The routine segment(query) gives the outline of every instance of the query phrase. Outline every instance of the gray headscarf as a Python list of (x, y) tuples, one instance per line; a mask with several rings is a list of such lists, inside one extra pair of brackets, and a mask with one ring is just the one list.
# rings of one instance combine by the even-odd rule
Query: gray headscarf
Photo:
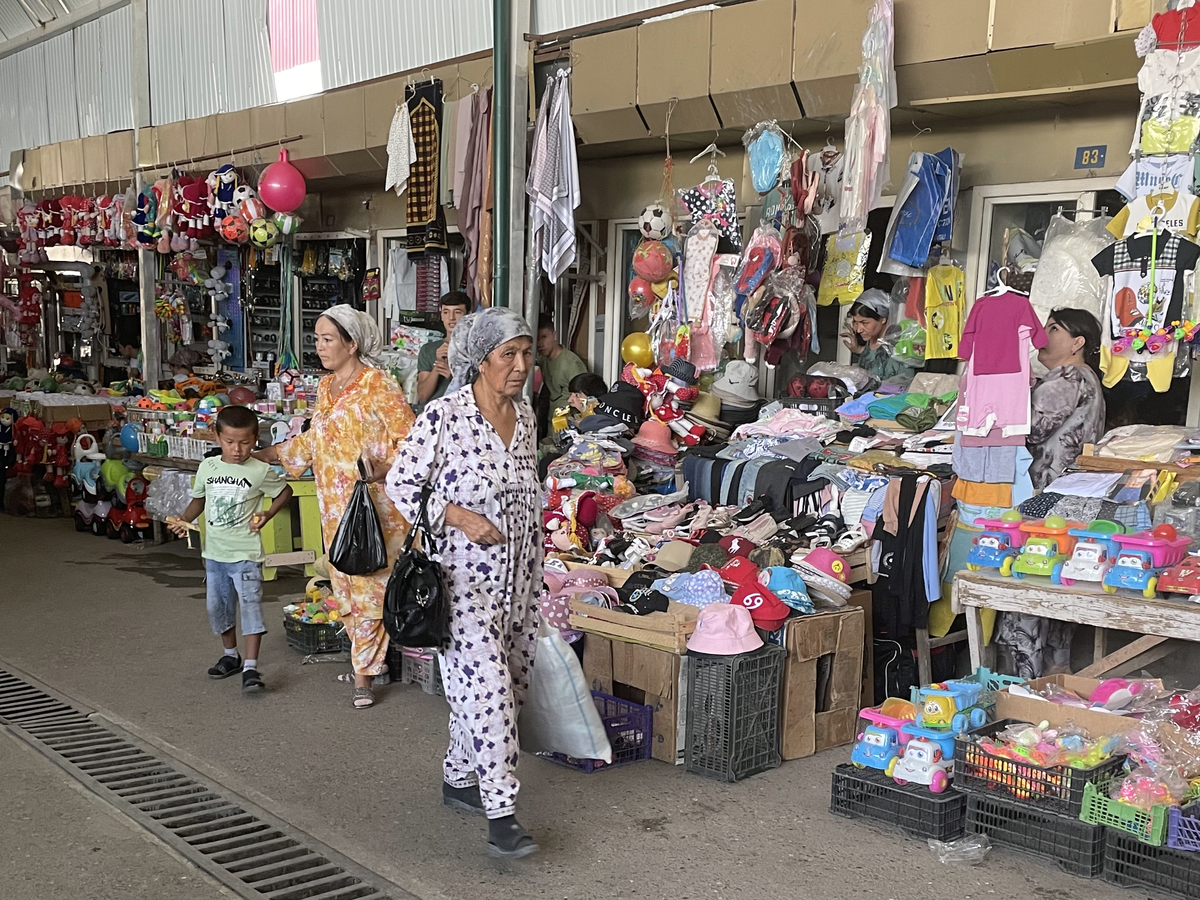
[(356, 309), (347, 304), (339, 304), (322, 311), (321, 316), (329, 318), (338, 324), (358, 346), (358, 356), (366, 363), (373, 366), (378, 364), (378, 355), (383, 347), (383, 339), (373, 318), (366, 313)]
[(532, 337), (530, 326), (523, 316), (509, 308), (491, 306), (461, 318), (454, 330), (448, 351), (448, 363), (453, 377), (447, 391), (449, 393), (474, 383), (479, 376), (480, 365), (495, 349), (507, 342), (519, 337)]

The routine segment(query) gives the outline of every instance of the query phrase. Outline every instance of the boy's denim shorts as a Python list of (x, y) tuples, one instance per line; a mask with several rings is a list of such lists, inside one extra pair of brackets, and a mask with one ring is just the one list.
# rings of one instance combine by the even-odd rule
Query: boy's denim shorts
[(205, 559), (207, 578), (207, 608), (211, 626), (215, 634), (219, 635), (233, 628), (236, 624), (239, 601), (241, 609), (241, 630), (243, 635), (263, 634), (267, 631), (262, 614), (261, 604), (263, 583), (261, 564), (257, 562), (243, 561), (228, 563)]

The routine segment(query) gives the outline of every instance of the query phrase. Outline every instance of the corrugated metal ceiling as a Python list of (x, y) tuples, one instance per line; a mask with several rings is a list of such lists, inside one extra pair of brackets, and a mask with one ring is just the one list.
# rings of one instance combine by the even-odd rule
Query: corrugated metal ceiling
[(94, 0), (28, 0), (24, 3), (19, 0), (0, 0), (0, 40), (11, 40), (33, 30), (40, 25), (49, 25), (85, 7), (94, 5)]
[(542, 35), (553, 34), (633, 14), (646, 12), (675, 3), (679, 0), (533, 0), (533, 20), (532, 33)]

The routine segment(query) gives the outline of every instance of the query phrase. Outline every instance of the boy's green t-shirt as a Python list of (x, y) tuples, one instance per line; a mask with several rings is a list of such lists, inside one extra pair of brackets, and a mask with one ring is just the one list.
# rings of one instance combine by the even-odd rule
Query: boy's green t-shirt
[(263, 496), (275, 499), (286, 487), (285, 479), (266, 463), (252, 458), (236, 465), (226, 463), (219, 457), (210, 457), (201, 462), (193, 483), (192, 498), (205, 498), (205, 514), (206, 530), (203, 557), (214, 561), (230, 563), (244, 561), (263, 562), (262, 537), (248, 528), (252, 516), (261, 509)]

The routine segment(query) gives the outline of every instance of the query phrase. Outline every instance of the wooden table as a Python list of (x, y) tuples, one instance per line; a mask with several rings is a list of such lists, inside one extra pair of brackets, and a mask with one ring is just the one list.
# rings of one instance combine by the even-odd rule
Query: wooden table
[[(1070, 587), (1052, 584), (1048, 579), (1036, 576), (1018, 579), (985, 572), (960, 572), (955, 575), (952, 593), (952, 610), (965, 613), (972, 668), (993, 663), (994, 647), (984, 647), (980, 610), (985, 609), (1029, 614), (1096, 627), (1096, 636), (1092, 665), (1077, 673), (1088, 677), (1119, 676), (1153, 663), (1181, 647), (1183, 641), (1200, 642), (1200, 605), (1181, 598), (1147, 600), (1139, 594), (1122, 591), (1108, 595), (1098, 585), (1077, 583)], [(1106, 653), (1105, 638), (1108, 629), (1144, 635), (1112, 653)]]

